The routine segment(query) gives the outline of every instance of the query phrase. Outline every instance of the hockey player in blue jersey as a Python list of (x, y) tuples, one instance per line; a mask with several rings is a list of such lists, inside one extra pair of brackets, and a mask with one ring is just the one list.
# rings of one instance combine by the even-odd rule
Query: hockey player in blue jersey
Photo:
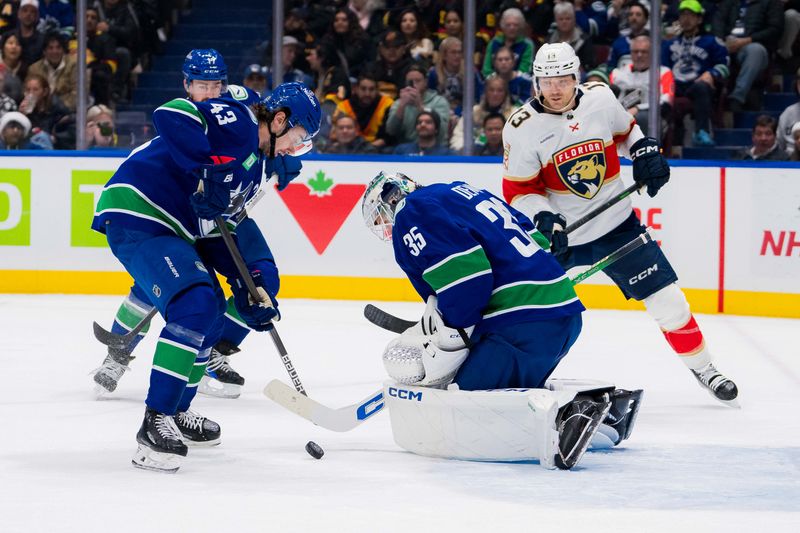
[[(395, 259), (427, 306), (422, 320), (390, 343), (384, 353), (384, 363), (390, 376), (400, 384), (443, 388), (453, 382), (461, 390), (517, 388), (541, 388), (580, 334), (582, 305), (565, 271), (548, 252), (549, 242), (525, 216), (485, 190), (479, 190), (463, 182), (422, 186), (402, 174), (380, 174), (368, 184), (361, 207), (366, 225), (382, 239), (392, 241)], [(564, 453), (564, 467), (572, 467), (586, 448), (574, 444), (587, 444), (610, 408), (608, 397), (582, 397), (561, 412), (562, 444), (576, 454)]]
[[(262, 182), (262, 162), (267, 176), (277, 173), (281, 182), (297, 175), (295, 154), (318, 132), (321, 114), (319, 102), (305, 85), (294, 83), (281, 85), (265, 100), (245, 88), (233, 87), (225, 95), (200, 103), (178, 98), (159, 107), (152, 117), (159, 136), (131, 152), (101, 193), (92, 227), (106, 235), (111, 249), (134, 279), (139, 293), (166, 318), (154, 355), (144, 419), (136, 439), (139, 445), (133, 465), (154, 470), (177, 471), (189, 445), (213, 445), (220, 442), (219, 425), (189, 409), (213, 347), (221, 338), (226, 302), (215, 273), (228, 279), (239, 315), (251, 329), (262, 331), (271, 328), (271, 320), (279, 318), (276, 296), (279, 285), (278, 271), (269, 248), (254, 221), (242, 213), (242, 206), (257, 194)], [(263, 298), (253, 302), (212, 219), (221, 215), (235, 232), (253, 279)]]
[[(229, 301), (221, 339), (212, 349), (206, 371), (198, 387), (199, 392), (217, 397), (234, 398), (239, 396), (245, 381), (230, 365), (227, 357), (239, 351), (238, 347), (250, 330), (237, 314), (231, 298)], [(187, 54), (182, 68), (184, 88), (187, 94), (186, 98), (193, 102), (203, 102), (229, 92), (227, 84), (227, 68), (223, 56), (213, 49), (194, 49)], [(93, 377), (99, 396), (113, 392), (134, 356), (133, 352), (139, 342), (148, 331), (149, 324), (134, 339), (129, 346), (124, 349), (110, 347), (102, 364), (94, 373)], [(138, 324), (152, 308), (147, 295), (136, 284), (119, 307), (112, 326), (112, 333), (125, 334)], [(288, 159), (293, 166), (282, 178), (278, 188), (284, 188), (293, 173), (299, 172), (300, 161)], [(239, 235), (246, 259), (249, 251), (248, 244), (252, 241), (245, 235)], [(229, 90), (240, 91), (235, 85)]]

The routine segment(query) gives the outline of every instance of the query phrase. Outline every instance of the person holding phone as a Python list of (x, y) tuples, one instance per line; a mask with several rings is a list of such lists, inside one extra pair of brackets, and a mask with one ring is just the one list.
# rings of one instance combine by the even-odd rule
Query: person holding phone
[[(405, 86), (400, 90), (398, 98), (390, 108), (386, 126), (387, 133), (395, 138), (397, 145), (417, 141), (416, 120), (422, 110), (433, 111), (440, 117), (442, 124), (448, 124), (451, 111), (448, 101), (434, 90), (428, 88), (427, 79), (427, 72), (422, 66), (412, 65), (405, 74)], [(446, 146), (449, 130), (445, 127), (440, 129), (437, 140), (439, 145)]]
[(87, 110), (87, 119), (86, 128), (87, 148), (113, 148), (117, 146), (117, 136), (115, 132), (115, 124), (112, 110), (103, 104), (99, 104), (91, 107)]

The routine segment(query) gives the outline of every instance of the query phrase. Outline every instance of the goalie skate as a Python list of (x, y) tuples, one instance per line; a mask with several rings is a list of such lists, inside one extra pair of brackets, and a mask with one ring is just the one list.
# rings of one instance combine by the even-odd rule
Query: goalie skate
[(182, 459), (187, 453), (187, 447), (183, 442), (180, 434), (172, 417), (147, 408), (143, 422), (137, 435), (138, 448), (132, 459), (132, 464), (139, 468), (168, 473), (174, 473), (179, 469)]
[(221, 430), (219, 425), (215, 422), (207, 418), (202, 416), (191, 410), (178, 413), (174, 418), (175, 425), (180, 433), (184, 444), (193, 447), (207, 447), (219, 445), (221, 441)]
[(116, 390), (119, 381), (126, 371), (130, 369), (128, 365), (134, 358), (129, 351), (109, 347), (108, 352), (101, 366), (93, 372), (93, 379), (95, 383), (95, 393), (100, 396), (112, 393)]
[(237, 347), (222, 340), (212, 349), (207, 367), (198, 388), (198, 392), (205, 395), (229, 399), (239, 398), (245, 379), (232, 368), (228, 361), (229, 356), (240, 351)]
[(704, 367), (698, 370), (691, 370), (693, 374), (703, 388), (707, 390), (715, 399), (726, 405), (734, 407), (739, 407), (739, 403), (736, 399), (738, 395), (738, 389), (735, 383), (723, 375), (716, 369), (711, 362)]
[(556, 422), (556, 426), (559, 435), (558, 452), (554, 458), (555, 465), (560, 469), (568, 470), (574, 467), (581, 459), (611, 407), (611, 403), (608, 394), (603, 394), (596, 399), (583, 396), (579, 396), (560, 410)]

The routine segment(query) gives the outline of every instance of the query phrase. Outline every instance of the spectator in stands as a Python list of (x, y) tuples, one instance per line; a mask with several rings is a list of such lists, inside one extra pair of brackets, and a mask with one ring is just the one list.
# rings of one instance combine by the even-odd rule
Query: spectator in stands
[(792, 51), (795, 43), (800, 32), (800, 0), (783, 0), (784, 6), (784, 29), (778, 46), (777, 54), (784, 60), (788, 60), (793, 56)]
[(75, 58), (67, 55), (67, 44), (60, 33), (50, 33), (45, 38), (44, 57), (30, 66), (28, 73), (38, 75), (46, 79), (53, 92), (70, 111), (74, 112), (76, 108), (78, 84), (77, 75), (77, 66)]
[(32, 129), (30, 120), (22, 113), (16, 111), (12, 111), (3, 115), (0, 119), (0, 150), (10, 150), (25, 149), (29, 150), (52, 149), (53, 147), (47, 135), (41, 132), (29, 137)]
[(332, 47), (317, 43), (306, 50), (306, 58), (316, 81), (312, 84), (315, 88), (315, 93), (321, 102), (330, 100), (336, 103), (350, 96), (350, 82), (346, 72), (340, 62), (339, 55)]
[[(482, 128), (485, 117), (492, 113), (498, 113), (508, 117), (518, 106), (511, 101), (507, 83), (497, 75), (492, 75), (485, 81), (485, 90), (480, 102), (473, 107), (473, 133), (472, 138), (474, 143), (485, 143), (485, 137)], [(463, 115), (454, 128), (450, 141), (450, 148), (454, 151), (462, 151), (464, 144)]]
[(434, 48), (432, 40), (428, 36), (428, 29), (420, 19), (416, 9), (412, 8), (407, 8), (402, 11), (400, 18), (399, 28), (408, 43), (409, 53), (414, 61), (420, 63), (427, 65), (431, 64)]
[(446, 126), (449, 122), (450, 106), (446, 99), (435, 91), (428, 88), (426, 72), (423, 66), (413, 64), (408, 70), (405, 76), (406, 86), (401, 89), (397, 100), (392, 104), (387, 121), (386, 130), (399, 143), (406, 143), (416, 140), (418, 125), (417, 115), (423, 110), (430, 110), (436, 112), (441, 127), (437, 127), (439, 145), (446, 146), (448, 132)]
[(521, 104), (528, 100), (532, 95), (532, 79), (529, 73), (524, 73), (514, 69), (514, 64), (513, 53), (509, 47), (501, 47), (495, 54), (493, 61), (494, 75), (498, 76), (506, 81), (512, 102)]
[(4, 86), (4, 91), (18, 103), (22, 98), (22, 82), (27, 74), (28, 66), (22, 57), (22, 47), (20, 43), (19, 36), (16, 31), (12, 31), (3, 35), (0, 39), (0, 49), (2, 52), (2, 63), (5, 70), (6, 77)]
[(649, 10), (640, 2), (635, 0), (627, 4), (627, 14), (626, 18), (628, 25), (627, 29), (620, 32), (620, 36), (613, 40), (611, 54), (607, 66), (609, 72), (618, 67), (623, 67), (631, 62), (630, 51), (631, 40), (636, 37), (642, 35), (649, 36), (649, 28), (647, 27), (649, 18)]
[(738, 154), (738, 159), (748, 160), (779, 161), (787, 161), (789, 157), (784, 150), (781, 150), (778, 144), (776, 136), (777, 122), (775, 118), (768, 115), (759, 115), (752, 130), (752, 138), (753, 146), (744, 150)]
[[(451, 108), (451, 122), (461, 115), (462, 109), (464, 72), (466, 63), (463, 53), (463, 48), (461, 40), (455, 37), (447, 37), (440, 43), (435, 65), (428, 70), (428, 86), (446, 98)], [(477, 69), (472, 66), (475, 98), (481, 98), (483, 83)]]
[(99, 148), (113, 148), (117, 146), (117, 136), (115, 132), (115, 126), (113, 112), (106, 106), (101, 104), (92, 106), (87, 110), (86, 119), (86, 136), (88, 149)]
[(267, 82), (268, 68), (257, 64), (250, 64), (245, 70), (242, 83), (246, 87), (257, 92), (262, 96), (266, 96), (267, 86)]
[[(113, 73), (117, 67), (117, 62), (115, 56), (115, 50), (116, 46), (114, 40), (108, 33), (100, 32), (97, 27), (100, 20), (99, 13), (96, 8), (86, 7), (87, 54), (87, 67), (90, 71), (90, 84), (92, 96), (97, 104), (111, 105), (111, 82)], [(77, 43), (74, 39), (70, 45), (70, 52), (77, 53)]]
[(506, 119), (501, 113), (491, 112), (483, 119), (483, 129), (485, 137), (485, 143), (481, 144), (476, 143), (473, 148), (473, 155), (478, 156), (502, 156), (504, 149), (502, 139), (502, 132)]
[[(310, 75), (296, 67), (298, 53), (302, 48), (300, 43), (296, 38), (286, 35), (282, 37), (282, 44), (281, 57), (283, 69), (283, 81), (280, 83), (300, 82), (310, 87), (314, 86), (314, 78)], [(273, 79), (272, 69), (266, 66), (267, 86), (270, 92), (274, 89), (275, 85)]]
[(365, 70), (360, 75), (351, 97), (337, 104), (336, 116), (346, 115), (354, 119), (356, 127), (356, 134), (377, 149), (383, 149), (387, 144), (386, 123), (389, 111), (394, 101), (378, 91), (378, 84), (373, 74)]
[(126, 0), (97, 0), (96, 5), (100, 19), (97, 25), (97, 31), (101, 33), (108, 33), (113, 39), (115, 44), (114, 55), (117, 62), (117, 67), (113, 74), (111, 90), (111, 97), (113, 101), (128, 101), (129, 82), (132, 66), (138, 61), (139, 30), (138, 25), (129, 5)]
[(21, 112), (27, 116), (35, 132), (42, 131), (49, 135), (52, 141), (56, 141), (56, 135), (63, 132), (62, 126), (66, 126), (70, 115), (69, 111), (58, 98), (52, 94), (46, 78), (36, 74), (29, 74), (24, 83), (24, 97), (19, 107)]
[[(635, 119), (644, 133), (649, 135), (649, 100), (649, 71), (650, 65), (651, 43), (649, 36), (641, 35), (632, 39), (631, 44), (631, 63), (625, 66), (614, 69), (609, 77), (610, 83), (620, 88), (618, 99), (623, 106)], [(674, 99), (674, 83), (672, 71), (667, 66), (660, 66), (660, 110), (662, 122), (661, 135), (666, 131)]]
[(586, 33), (576, 25), (576, 19), (575, 8), (573, 4), (569, 2), (560, 2), (554, 5), (553, 11), (555, 19), (555, 26), (549, 35), (548, 43), (556, 43), (565, 42), (571, 45), (579, 59), (584, 72), (590, 71), (596, 66), (594, 45), (591, 36)]
[(442, 26), (436, 34), (437, 40), (442, 41), (448, 37), (454, 37), (463, 42), (464, 33), (463, 32), (463, 27), (464, 27), (462, 10), (456, 6), (452, 6), (451, 8), (446, 10), (444, 16)]
[(790, 161), (800, 161), (800, 122), (796, 122), (791, 128), (791, 132), (793, 143), (793, 149), (790, 156)]
[(378, 60), (370, 69), (374, 71), (378, 84), (379, 92), (391, 98), (396, 99), (405, 82), (405, 74), (412, 62), (412, 58), (408, 52), (406, 40), (399, 31), (389, 30), (382, 37), (378, 47), (379, 55)]
[(347, 3), (347, 7), (355, 14), (359, 24), (372, 41), (377, 41), (377, 37), (384, 31), (383, 16), (385, 11), (381, 0), (351, 0)]
[(42, 56), (44, 41), (44, 36), (37, 28), (39, 20), (39, 4), (38, 0), (21, 0), (18, 12), (18, 19), (16, 31), (19, 43), (22, 48), (22, 60), (27, 66), (39, 60)]
[(333, 140), (323, 151), (324, 153), (347, 154), (363, 153), (364, 154), (375, 153), (377, 150), (375, 146), (368, 142), (363, 137), (358, 134), (356, 121), (350, 116), (345, 114), (341, 114), (334, 118), (333, 136)]
[[(671, 68), (675, 79), (675, 90), (676, 96), (689, 98), (695, 123), (693, 146), (713, 146), (715, 143), (711, 135), (710, 117), (716, 101), (729, 75), (729, 59), (727, 49), (712, 35), (703, 32), (703, 16), (705, 11), (699, 0), (682, 0), (679, 5), (679, 22), (682, 32), (677, 38), (663, 42), (662, 64)], [(676, 139), (682, 139), (682, 117), (676, 117)]]
[(331, 28), (322, 40), (322, 46), (331, 47), (339, 57), (339, 62), (348, 77), (356, 78), (362, 69), (374, 56), (374, 50), (373, 43), (361, 27), (355, 14), (347, 8), (341, 8), (336, 10)]
[(535, 48), (533, 42), (525, 36), (524, 29), (526, 25), (522, 12), (516, 8), (508, 8), (503, 13), (500, 20), (500, 32), (489, 42), (483, 64), (482, 73), (484, 77), (488, 77), (492, 72), (492, 57), (501, 46), (509, 46), (514, 53), (515, 61), (514, 69), (524, 72), (530, 72)]
[(284, 23), (284, 35), (292, 36), (305, 47), (312, 45), (315, 40), (314, 36), (308, 31), (306, 19), (304, 17), (302, 9), (294, 8), (295, 9), (290, 9), (286, 15)]
[(12, 30), (16, 27), (18, 18), (17, 13), (19, 5), (19, 0), (0, 0), (0, 32), (4, 33)]
[[(790, 155), (795, 151), (795, 145), (792, 132), (794, 125), (800, 122), (800, 100), (785, 109), (780, 115), (778, 123), (778, 140), (779, 146)], [(800, 95), (800, 68), (796, 73), (795, 88)]]
[(435, 111), (423, 110), (418, 113), (415, 121), (416, 141), (401, 144), (394, 148), (394, 154), (403, 155), (430, 156), (452, 155), (451, 151), (440, 143), (440, 137), (441, 119)]
[(4, 88), (5, 84), (6, 69), (4, 65), (0, 64), (0, 117), (6, 113), (12, 111), (16, 111), (18, 108), (16, 101), (11, 96), (7, 94)]
[[(731, 57), (739, 67), (739, 73), (736, 77), (734, 90), (728, 95), (728, 108), (734, 112), (741, 111), (757, 78), (768, 67), (771, 50), (775, 50), (783, 30), (783, 13), (780, 0), (753, 0), (749, 2), (738, 0), (720, 0), (712, 21), (713, 34), (724, 40)], [(756, 95), (754, 108), (761, 108), (760, 95)]]
[(39, 19), (44, 22), (46, 27), (57, 29), (64, 31), (74, 31), (75, 19), (75, 12), (71, 3), (67, 0), (40, 0), (39, 5)]

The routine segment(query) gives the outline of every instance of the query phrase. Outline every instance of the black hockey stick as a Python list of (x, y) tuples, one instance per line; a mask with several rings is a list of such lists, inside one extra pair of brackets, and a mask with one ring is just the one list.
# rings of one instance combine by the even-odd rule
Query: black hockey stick
[(564, 231), (567, 234), (573, 232), (598, 216), (608, 209), (629, 196), (633, 193), (638, 191), (643, 185), (639, 183), (635, 183), (630, 186), (592, 211), (566, 227)]
[[(571, 279), (574, 284), (578, 284), (594, 274), (620, 259), (626, 255), (653, 240), (653, 236), (649, 227), (648, 230), (620, 248), (604, 257), (592, 265), (590, 268)], [(403, 319), (390, 314), (371, 304), (366, 304), (364, 311), (364, 315), (366, 319), (377, 326), (392, 332), (400, 334), (416, 324), (417, 322)]]
[(106, 330), (95, 321), (93, 324), (93, 329), (94, 335), (99, 342), (112, 348), (123, 350), (129, 347), (133, 340), (150, 321), (158, 311), (154, 306), (142, 319), (136, 326), (127, 333), (123, 335), (117, 334)]

